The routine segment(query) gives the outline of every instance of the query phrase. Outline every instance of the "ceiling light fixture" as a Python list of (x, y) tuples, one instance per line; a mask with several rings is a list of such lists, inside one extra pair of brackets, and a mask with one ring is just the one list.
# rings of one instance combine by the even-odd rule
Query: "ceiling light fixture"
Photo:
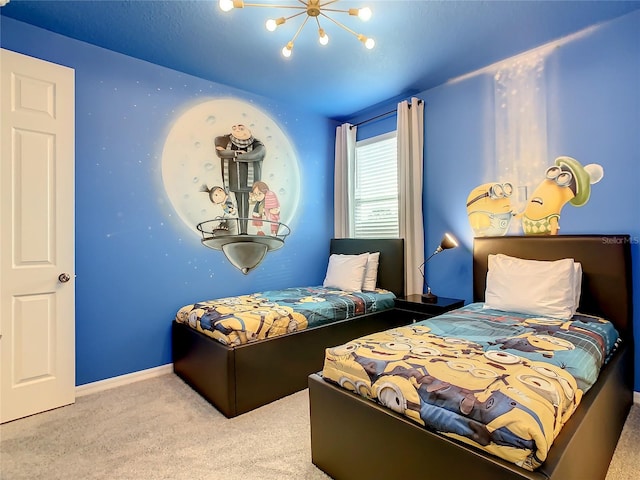
[(321, 0), (298, 0), (299, 4), (293, 5), (282, 5), (268, 4), (246, 3), (242, 0), (219, 0), (220, 9), (227, 12), (235, 8), (254, 7), (264, 7), (299, 10), (299, 12), (287, 17), (282, 17), (267, 20), (266, 25), (267, 30), (274, 31), (280, 26), (294, 18), (306, 14), (306, 16), (291, 40), (283, 47), (282, 52), (283, 56), (290, 57), (293, 49), (294, 43), (309, 19), (313, 19), (317, 22), (319, 43), (324, 46), (329, 42), (329, 38), (325, 30), (321, 27), (319, 17), (323, 17), (350, 33), (363, 43), (367, 49), (372, 49), (375, 45), (375, 41), (371, 38), (365, 36), (354, 31), (342, 23), (329, 16), (326, 12), (339, 13), (346, 13), (352, 16), (356, 16), (365, 22), (370, 19), (372, 14), (371, 9), (367, 7), (358, 9), (352, 8), (346, 10), (330, 8), (328, 6), (335, 3), (340, 0), (328, 0), (321, 3)]

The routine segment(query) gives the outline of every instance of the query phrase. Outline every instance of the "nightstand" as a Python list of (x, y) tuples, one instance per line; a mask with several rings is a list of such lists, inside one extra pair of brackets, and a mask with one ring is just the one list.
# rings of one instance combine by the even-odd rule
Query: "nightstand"
[(462, 307), (464, 304), (464, 300), (451, 298), (441, 297), (434, 303), (430, 303), (423, 301), (422, 296), (418, 294), (414, 294), (401, 298), (395, 298), (395, 308), (404, 311), (413, 312), (417, 314), (413, 320), (414, 322), (425, 319)]

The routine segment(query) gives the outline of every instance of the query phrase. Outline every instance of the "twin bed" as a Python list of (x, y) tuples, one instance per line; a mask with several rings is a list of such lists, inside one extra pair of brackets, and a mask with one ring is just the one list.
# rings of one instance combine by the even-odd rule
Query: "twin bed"
[[(355, 300), (358, 315), (348, 318), (303, 329), (305, 320), (299, 320), (299, 315), (285, 305), (287, 300), (302, 305), (301, 299), (285, 299), (280, 293), (277, 302), (284, 306), (286, 326), (275, 325), (272, 328), (284, 329), (287, 333), (271, 336), (258, 326), (251, 331), (257, 340), (241, 344), (237, 334), (219, 328), (214, 331), (193, 328), (197, 324), (230, 326), (228, 322), (211, 317), (222, 309), (208, 301), (184, 307), (178, 315), (183, 321), (174, 320), (172, 327), (173, 371), (227, 417), (236, 416), (306, 388), (308, 375), (321, 369), (326, 348), (372, 332), (394, 327), (410, 322), (407, 312), (399, 312), (393, 309), (393, 302), (377, 303), (370, 313), (363, 313), (361, 298), (336, 291), (335, 296)], [(353, 255), (380, 252), (377, 276), (377, 287), (400, 297), (404, 296), (404, 241), (400, 239), (331, 239), (329, 255)], [(328, 296), (326, 292), (320, 294), (318, 289), (303, 289), (308, 297)], [(253, 298), (243, 298), (243, 304), (254, 301), (273, 303), (273, 298)], [(247, 316), (237, 319), (237, 315), (226, 315), (246, 323), (241, 330), (248, 331)], [(297, 323), (289, 333), (287, 325)], [(226, 308), (238, 308), (234, 303)], [(369, 295), (365, 292), (360, 297)]]
[[(335, 479), (437, 478), (512, 479), (604, 479), (614, 450), (633, 399), (633, 345), (630, 237), (626, 236), (577, 236), (476, 238), (473, 251), (474, 302), (485, 302), (489, 255), (502, 254), (522, 259), (551, 261), (570, 258), (581, 264), (580, 316), (571, 317), (574, 322), (553, 320), (537, 315), (525, 316), (524, 327), (510, 316), (483, 309), (480, 303), (422, 322), (355, 339), (327, 350), (324, 371), (309, 375), (312, 462)], [(479, 332), (466, 318), (479, 313), (483, 323), (498, 332), (498, 342), (485, 342), (485, 331)], [(582, 367), (590, 362), (603, 367), (593, 385)], [(534, 427), (519, 427), (514, 417), (530, 417), (538, 420)], [(530, 448), (531, 454), (522, 454), (509, 441), (515, 439), (515, 445)], [(477, 445), (461, 436), (465, 429), (472, 432)], [(437, 338), (437, 330), (454, 327), (454, 332)], [(534, 403), (543, 406), (539, 412), (532, 409)], [(606, 329), (610, 338), (598, 336)], [(609, 319), (613, 326), (594, 317)], [(550, 359), (548, 366), (538, 360)], [(512, 337), (503, 333), (511, 328)], [(580, 353), (577, 360), (569, 354)], [(480, 364), (480, 357), (490, 360)]]

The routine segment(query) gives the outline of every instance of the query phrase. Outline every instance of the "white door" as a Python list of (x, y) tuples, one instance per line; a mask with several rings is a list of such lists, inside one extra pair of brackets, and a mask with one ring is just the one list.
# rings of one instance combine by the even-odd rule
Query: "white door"
[(0, 203), (0, 423), (5, 422), (75, 402), (74, 164), (74, 70), (2, 49), (0, 59), (0, 128), (1, 132)]

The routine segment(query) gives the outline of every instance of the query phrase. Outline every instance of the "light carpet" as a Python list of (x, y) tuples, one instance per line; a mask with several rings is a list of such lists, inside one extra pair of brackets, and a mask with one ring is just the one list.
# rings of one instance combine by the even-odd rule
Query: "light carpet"
[[(0, 427), (0, 476), (1, 480), (74, 479), (143, 480), (169, 479), (176, 480), (245, 480), (326, 479), (330, 478), (311, 463), (308, 391), (302, 391), (235, 418), (227, 419), (172, 373), (147, 380), (78, 398), (75, 404), (5, 424)], [(640, 444), (640, 406), (634, 405), (622, 435), (606, 480), (640, 479), (640, 456), (636, 447)]]

